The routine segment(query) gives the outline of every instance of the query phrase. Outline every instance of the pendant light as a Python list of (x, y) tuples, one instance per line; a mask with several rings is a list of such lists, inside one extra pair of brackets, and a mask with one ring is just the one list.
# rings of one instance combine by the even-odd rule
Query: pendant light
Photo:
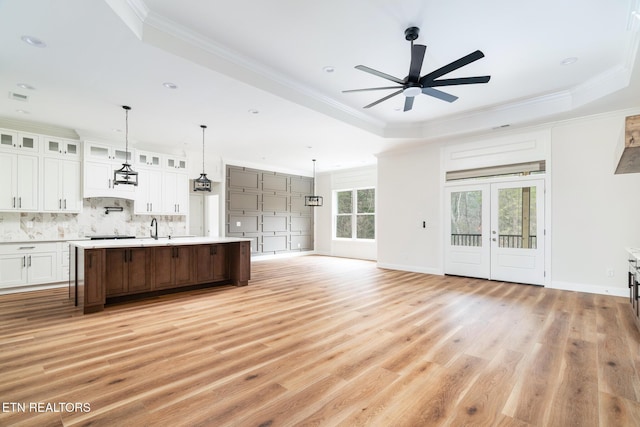
[[(309, 196), (305, 196), (305, 206), (315, 207), (319, 207), (323, 206), (323, 196), (311, 195)], [(316, 159), (313, 159), (313, 176), (312, 189), (312, 193), (315, 194), (315, 165)]]
[(129, 163), (128, 140), (128, 114), (132, 107), (126, 106), (121, 106), (125, 111), (125, 120), (126, 124), (125, 137), (126, 146), (125, 157), (124, 163), (123, 163), (121, 168), (114, 171), (114, 181), (113, 179), (114, 186), (122, 184), (127, 185), (131, 185), (138, 186), (138, 173), (134, 171)]
[(204, 171), (204, 167), (205, 151), (204, 147), (205, 137), (205, 129), (208, 127), (205, 125), (201, 125), (203, 137), (202, 135), (202, 157), (203, 169), (200, 177), (194, 180), (193, 191), (206, 191), (211, 192), (211, 180), (208, 179), (206, 174)]

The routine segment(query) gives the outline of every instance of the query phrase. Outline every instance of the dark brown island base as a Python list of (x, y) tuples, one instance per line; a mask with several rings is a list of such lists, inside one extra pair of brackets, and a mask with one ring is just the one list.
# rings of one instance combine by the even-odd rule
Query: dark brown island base
[(246, 239), (191, 237), (193, 238), (111, 240), (70, 242), (70, 298), (74, 300), (76, 306), (82, 308), (84, 314), (102, 311), (106, 304), (135, 296), (141, 298), (182, 289), (189, 287), (225, 284), (245, 286), (250, 279), (250, 241)]

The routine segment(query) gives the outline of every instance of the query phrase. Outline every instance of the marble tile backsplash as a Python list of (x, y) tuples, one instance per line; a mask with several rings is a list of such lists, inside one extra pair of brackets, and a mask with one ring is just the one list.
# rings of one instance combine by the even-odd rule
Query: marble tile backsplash
[[(0, 242), (38, 240), (77, 239), (92, 235), (134, 235), (138, 237), (149, 236), (151, 219), (156, 216), (158, 222), (158, 232), (159, 236), (174, 235), (185, 235), (187, 228), (185, 216), (156, 215), (133, 215), (133, 201), (124, 199), (102, 198), (83, 199), (83, 211), (79, 214), (53, 213), (16, 213), (0, 212)], [(122, 207), (123, 211), (106, 213), (104, 209), (108, 206)]]

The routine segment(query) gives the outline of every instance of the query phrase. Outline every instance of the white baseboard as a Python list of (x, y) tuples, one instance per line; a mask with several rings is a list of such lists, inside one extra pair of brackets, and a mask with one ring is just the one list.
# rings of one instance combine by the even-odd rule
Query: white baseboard
[(629, 297), (629, 291), (627, 287), (610, 287), (598, 285), (594, 285), (559, 281), (554, 281), (552, 280), (550, 285), (547, 288), (571, 291), (590, 293), (594, 294), (609, 295), (623, 297)]
[(64, 287), (68, 287), (69, 283), (67, 281), (63, 282), (60, 282), (44, 284), (34, 285), (26, 285), (8, 288), (0, 289), (0, 295), (10, 294), (23, 292), (27, 292), (41, 290), (56, 288)]
[(428, 274), (437, 275), (445, 275), (440, 269), (434, 268), (428, 268), (416, 266), (404, 265), (384, 263), (377, 262), (377, 267), (387, 269), (405, 271), (411, 272)]
[(314, 251), (301, 251), (297, 252), (289, 252), (280, 254), (258, 255), (254, 255), (251, 257), (251, 261), (256, 262), (264, 260), (269, 260), (287, 258), (305, 256), (311, 255), (315, 255), (317, 253)]

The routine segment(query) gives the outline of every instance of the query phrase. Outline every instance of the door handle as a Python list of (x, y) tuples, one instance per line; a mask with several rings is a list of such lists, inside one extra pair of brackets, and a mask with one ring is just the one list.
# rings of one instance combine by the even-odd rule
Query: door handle
[(496, 239), (497, 238), (492, 238), (492, 242), (493, 240), (495, 243)]
[(64, 208), (66, 211), (67, 207), (67, 201), (68, 200), (64, 199)]
[(15, 208), (16, 208), (16, 197), (13, 197), (12, 203), (12, 207)]
[(59, 209), (63, 208), (62, 207), (62, 201), (63, 200), (59, 199)]
[(26, 267), (26, 256), (23, 256), (23, 268)]
[(29, 255), (28, 258), (28, 267), (31, 267), (32, 263), (31, 265), (31, 255)]
[(21, 208), (21, 197), (18, 197), (18, 207)]

